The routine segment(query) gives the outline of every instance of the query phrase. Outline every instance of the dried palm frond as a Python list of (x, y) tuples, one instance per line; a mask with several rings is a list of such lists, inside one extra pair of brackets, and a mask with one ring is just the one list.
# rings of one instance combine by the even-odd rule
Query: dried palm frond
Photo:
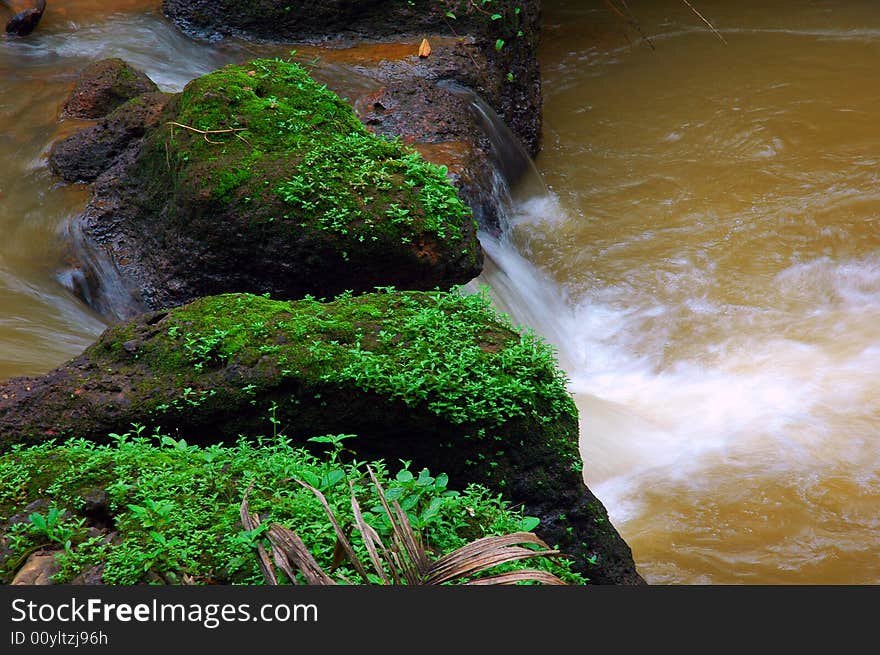
[[(504, 585), (525, 582), (560, 585), (566, 583), (548, 571), (525, 569), (490, 575), (481, 575), (499, 565), (524, 559), (557, 557), (561, 555), (530, 531), (481, 538), (437, 559), (431, 558), (412, 526), (407, 515), (396, 501), (389, 502), (383, 488), (372, 470), (367, 468), (391, 527), (390, 545), (386, 546), (374, 528), (365, 521), (351, 483), (351, 503), (356, 528), (362, 538), (375, 578), (369, 576), (365, 563), (361, 561), (324, 495), (309, 484), (296, 480), (301, 485), (311, 491), (321, 503), (336, 534), (338, 548), (344, 553), (363, 582), (369, 584), (376, 578), (384, 584), (436, 585), (454, 583), (473, 585)], [(295, 585), (299, 581), (298, 572), (309, 585), (332, 585), (338, 582), (325, 572), (294, 530), (272, 523), (266, 532), (275, 563)], [(278, 581), (264, 548), (258, 544), (257, 549), (261, 571), (268, 584), (277, 585)], [(248, 531), (260, 526), (259, 517), (250, 513), (247, 502), (248, 488), (241, 505), (242, 524)], [(537, 546), (537, 550), (526, 546)]]

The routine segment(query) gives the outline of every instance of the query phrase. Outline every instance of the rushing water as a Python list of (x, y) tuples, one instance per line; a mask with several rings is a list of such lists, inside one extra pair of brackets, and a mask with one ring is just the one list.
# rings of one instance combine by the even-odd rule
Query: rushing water
[[(632, 547), (641, 573), (653, 583), (880, 583), (880, 251), (878, 173), (880, 138), (875, 114), (880, 94), (875, 78), (880, 58), (880, 7), (868, 1), (693, 2), (721, 31), (725, 44), (678, 0), (628, 2), (654, 49), (617, 23), (601, 2), (544, 1), (545, 149), (536, 162), (551, 193), (533, 185), (516, 206), (505, 235), (483, 238), (489, 258), (485, 275), (498, 305), (557, 344), (580, 409), (585, 476)], [(82, 350), (105, 325), (62, 286), (65, 225), (86, 203), (88, 190), (58, 183), (46, 169), (45, 154), (52, 141), (83, 123), (57, 120), (60, 105), (82, 66), (98, 57), (121, 56), (147, 72), (166, 90), (178, 90), (192, 77), (260, 51), (244, 43), (208, 44), (187, 40), (161, 17), (156, 0), (73, 1), (52, 3), (37, 32), (24, 39), (0, 39), (0, 377), (42, 373)]]
[(630, 32), (631, 45), (608, 12), (576, 3), (548, 2), (545, 46), (546, 146), (537, 162), (560, 208), (538, 211), (520, 224), (514, 241), (552, 282), (566, 309), (552, 322), (549, 339), (564, 325), (564, 354), (582, 415), (581, 434), (587, 479), (632, 547), (642, 575), (654, 583), (880, 583), (880, 131), (876, 128), (880, 89), (873, 81), (880, 58), (880, 7), (874, 2), (727, 2), (704, 0), (694, 4), (719, 28), (726, 45), (679, 2), (629, 2), (655, 49)]

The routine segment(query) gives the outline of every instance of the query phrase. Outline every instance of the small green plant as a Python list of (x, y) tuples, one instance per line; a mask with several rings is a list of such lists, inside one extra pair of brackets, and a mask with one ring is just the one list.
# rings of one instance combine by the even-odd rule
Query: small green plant
[(323, 444), (329, 444), (331, 448), (328, 454), (330, 463), (337, 463), (342, 452), (346, 450), (342, 442), (347, 439), (355, 437), (357, 435), (349, 434), (339, 434), (337, 435), (328, 435), (308, 438), (308, 442)]
[(73, 519), (67, 516), (64, 510), (52, 506), (45, 515), (38, 512), (31, 513), (28, 518), (31, 525), (30, 530), (31, 534), (38, 538), (45, 538), (66, 548), (70, 547), (71, 540), (75, 534), (84, 525), (84, 519)]
[(183, 346), (197, 370), (202, 370), (203, 367), (217, 360), (219, 356), (221, 347), (225, 338), (229, 336), (228, 331), (220, 330), (215, 328), (212, 333), (188, 335), (185, 339)]
[(178, 554), (185, 544), (180, 538), (169, 538), (163, 533), (152, 530), (148, 532), (152, 547), (142, 560), (142, 567), (144, 572), (153, 570), (161, 579), (168, 583), (173, 584), (178, 582), (182, 566)]
[(175, 507), (175, 503), (167, 499), (156, 501), (146, 498), (143, 505), (128, 504), (127, 506), (136, 520), (145, 528), (162, 528), (167, 526), (171, 519)]
[[(446, 474), (431, 476), (429, 470), (424, 467), (416, 477), (410, 470), (411, 462), (403, 461), (404, 467), (395, 475), (396, 485), (385, 492), (387, 499), (397, 503), (406, 514), (410, 523), (415, 530), (422, 531), (442, 523), (440, 512), (444, 499), (457, 496), (459, 492), (447, 489), (448, 478)], [(379, 503), (372, 507), (368, 516), (387, 531), (391, 529), (390, 519)]]

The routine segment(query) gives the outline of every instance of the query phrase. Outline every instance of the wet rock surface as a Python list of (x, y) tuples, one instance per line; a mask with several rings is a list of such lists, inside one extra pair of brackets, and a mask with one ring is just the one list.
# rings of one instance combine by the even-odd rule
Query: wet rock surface
[(119, 58), (113, 58), (96, 61), (90, 64), (82, 71), (70, 95), (62, 107), (62, 117), (89, 119), (101, 118), (129, 100), (143, 94), (159, 92), (159, 88), (146, 74)]
[(126, 102), (101, 119), (93, 126), (84, 129), (54, 144), (49, 152), (49, 166), (54, 173), (68, 182), (94, 182), (100, 174), (107, 170), (131, 148), (137, 148), (139, 141), (149, 129), (157, 128), (162, 110), (172, 95), (155, 92), (138, 96)]

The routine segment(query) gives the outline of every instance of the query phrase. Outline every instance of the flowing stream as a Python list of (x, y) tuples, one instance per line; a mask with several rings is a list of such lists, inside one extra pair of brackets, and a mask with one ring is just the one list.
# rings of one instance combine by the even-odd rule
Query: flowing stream
[[(556, 345), (581, 413), (581, 442), (586, 479), (633, 550), (639, 570), (651, 583), (880, 583), (880, 150), (878, 66), (880, 62), (880, 7), (871, 1), (693, 2), (721, 33), (724, 43), (678, 0), (628, 2), (650, 44), (598, 2), (544, 1), (545, 35), (541, 56), (545, 91), (545, 145), (527, 189), (516, 188), (506, 231), (499, 237), (482, 236), (489, 262), (479, 281), (489, 285), (497, 305)], [(117, 55), (144, 70), (165, 90), (179, 90), (188, 80), (228, 62), (285, 51), (236, 42), (206, 43), (189, 40), (162, 18), (156, 0), (71, 1), (51, 3), (38, 31), (26, 39), (0, 40), (0, 377), (43, 373), (82, 351), (106, 325), (63, 286), (66, 226), (87, 202), (88, 189), (59, 183), (46, 168), (45, 155), (52, 141), (85, 123), (58, 120), (59, 107), (85, 63)], [(315, 70), (332, 82), (332, 67)]]

